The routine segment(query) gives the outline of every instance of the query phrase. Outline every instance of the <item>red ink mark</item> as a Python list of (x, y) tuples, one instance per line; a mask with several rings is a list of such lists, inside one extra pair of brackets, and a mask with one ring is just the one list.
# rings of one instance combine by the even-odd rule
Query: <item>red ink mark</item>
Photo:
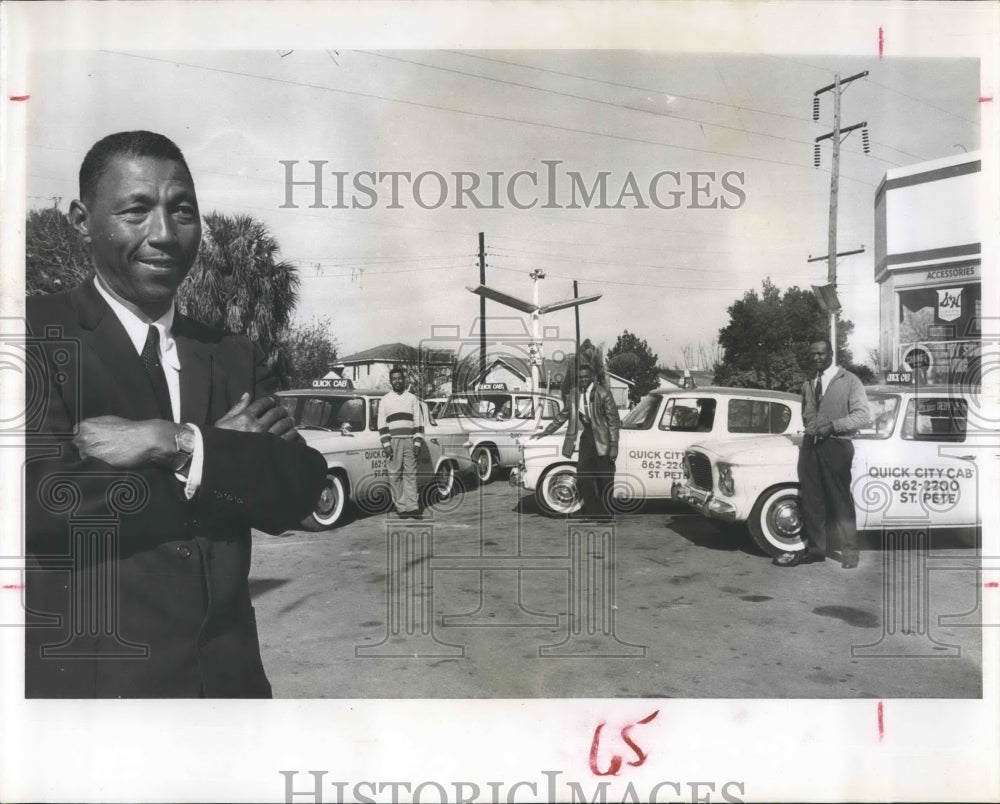
[(6, 584), (1, 588), (6, 589), (19, 590), (24, 587), (20, 584)]
[(880, 25), (878, 33), (878, 56), (880, 60), (883, 58), (884, 46), (884, 30)]
[(884, 711), (883, 702), (880, 701), (877, 706), (877, 717), (879, 741), (882, 742), (884, 738)]
[(1000, 587), (1000, 582), (992, 581), (991, 582), (987, 582), (983, 584), (984, 588), (996, 588)]
[(993, 101), (993, 97), (991, 96), (981, 96), (977, 99), (979, 103), (991, 102)]
[(10, 101), (25, 101), (29, 99), (31, 95), (19, 95), (15, 96), (13, 95), (8, 97)]
[[(602, 722), (596, 727), (590, 751), (589, 761), (591, 772), (598, 776), (618, 775), (624, 758), (617, 754), (613, 755), (606, 770), (602, 771), (598, 767), (597, 763), (601, 731), (606, 723)], [(637, 725), (646, 724), (652, 721), (658, 714), (660, 710), (656, 710), (650, 715), (634, 723), (629, 724), (621, 729), (620, 733), (623, 740), (636, 755), (636, 760), (627, 762), (631, 766), (636, 767), (640, 766), (645, 762), (647, 755), (629, 736), (629, 732)]]

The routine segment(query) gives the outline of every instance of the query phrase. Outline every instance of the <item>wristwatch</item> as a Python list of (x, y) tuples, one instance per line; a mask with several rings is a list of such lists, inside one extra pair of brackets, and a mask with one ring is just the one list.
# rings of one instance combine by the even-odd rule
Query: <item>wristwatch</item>
[(175, 443), (176, 453), (173, 466), (175, 472), (182, 472), (188, 467), (192, 459), (196, 443), (196, 435), (194, 426), (185, 422), (175, 435)]

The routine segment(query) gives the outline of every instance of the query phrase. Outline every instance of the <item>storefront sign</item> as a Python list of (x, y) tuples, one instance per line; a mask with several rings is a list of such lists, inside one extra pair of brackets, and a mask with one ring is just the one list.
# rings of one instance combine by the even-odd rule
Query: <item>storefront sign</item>
[(938, 302), (938, 318), (942, 321), (954, 321), (961, 317), (962, 313), (962, 288), (949, 288), (937, 290)]

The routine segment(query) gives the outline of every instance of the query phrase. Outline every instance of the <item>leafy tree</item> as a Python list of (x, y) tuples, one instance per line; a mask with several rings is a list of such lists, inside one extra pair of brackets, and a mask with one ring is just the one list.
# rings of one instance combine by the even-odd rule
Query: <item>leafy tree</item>
[(246, 335), (260, 347), (271, 362), (277, 359), (279, 341), (290, 320), (297, 303), (300, 280), (295, 266), (278, 258), (279, 245), (264, 223), (248, 215), (227, 215), (213, 211), (204, 217), (202, 244), (196, 264), (178, 290), (178, 303), (182, 312), (208, 325)]
[(405, 366), (408, 386), (422, 398), (441, 396), (445, 388), (451, 386), (455, 369), (456, 356), (453, 351), (446, 349), (431, 349), (421, 347), (419, 354), (421, 363), (417, 365), (409, 364)]
[(658, 358), (651, 350), (648, 343), (626, 329), (617, 339), (613, 347), (608, 351), (606, 364), (609, 371), (633, 383), (629, 396), (634, 400), (640, 399), (659, 384), (657, 364)]
[[(809, 362), (809, 346), (814, 341), (829, 336), (829, 319), (813, 293), (794, 286), (783, 293), (769, 280), (765, 278), (760, 295), (754, 290), (748, 291), (728, 308), (730, 323), (719, 332), (719, 343), (725, 355), (716, 372), (715, 381), (721, 385), (782, 390), (797, 392), (803, 381), (814, 373)], [(868, 366), (855, 366), (846, 342), (853, 329), (852, 322), (838, 318), (837, 363), (855, 373), (865, 382), (871, 382), (873, 375)]]
[(313, 379), (323, 377), (337, 359), (339, 346), (337, 340), (331, 334), (331, 320), (327, 317), (320, 320), (314, 319), (308, 324), (290, 326), (284, 330), (278, 341), (273, 369), (280, 388), (296, 388), (307, 387)]
[(82, 238), (73, 227), (64, 213), (55, 207), (29, 211), (26, 220), (26, 295), (50, 293), (73, 288), (92, 273), (92, 264), (88, 249)]

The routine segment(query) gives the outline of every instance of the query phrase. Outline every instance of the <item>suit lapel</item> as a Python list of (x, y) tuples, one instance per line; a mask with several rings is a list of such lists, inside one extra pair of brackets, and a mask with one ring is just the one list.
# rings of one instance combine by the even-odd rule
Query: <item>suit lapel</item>
[(181, 421), (200, 425), (208, 424), (207, 420), (211, 391), (212, 367), (212, 356), (206, 344), (193, 337), (185, 318), (177, 313), (174, 324), (174, 336), (176, 340), (181, 368), (180, 375)]
[(87, 280), (74, 290), (74, 299), (85, 343), (89, 345), (89, 352), (100, 365), (102, 372), (81, 377), (81, 382), (97, 384), (85, 390), (85, 398), (99, 398), (111, 402), (111, 409), (130, 419), (139, 420), (157, 417), (159, 409), (153, 389), (140, 357), (122, 324), (95, 288), (92, 280)]

